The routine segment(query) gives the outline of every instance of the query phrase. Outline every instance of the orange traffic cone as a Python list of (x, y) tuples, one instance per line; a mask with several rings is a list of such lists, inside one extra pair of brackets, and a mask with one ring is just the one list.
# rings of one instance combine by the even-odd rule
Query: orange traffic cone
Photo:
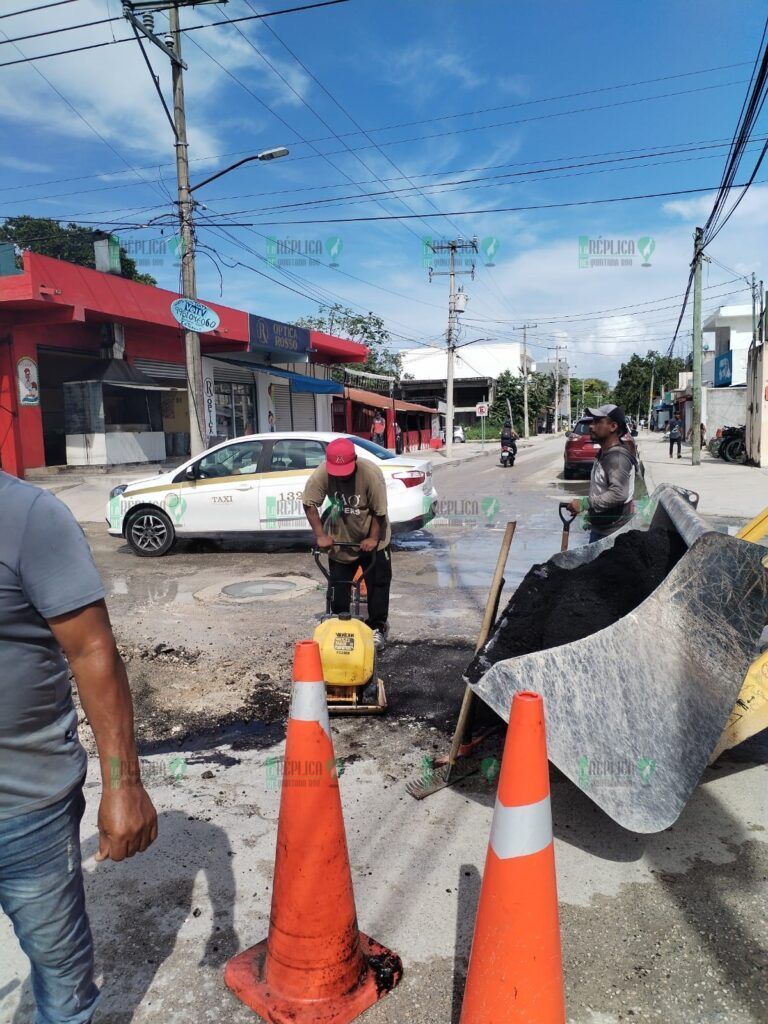
[(241, 1001), (273, 1024), (347, 1024), (385, 995), (401, 978), (402, 966), (398, 956), (358, 930), (350, 869), (319, 647), (313, 640), (297, 643), (294, 662), (294, 683), (285, 752), (270, 925), (268, 939), (230, 959), (225, 970), (225, 983)]
[(565, 1024), (565, 1009), (543, 702), (539, 693), (519, 692), (514, 695), (506, 739), (476, 922), (460, 1024)]

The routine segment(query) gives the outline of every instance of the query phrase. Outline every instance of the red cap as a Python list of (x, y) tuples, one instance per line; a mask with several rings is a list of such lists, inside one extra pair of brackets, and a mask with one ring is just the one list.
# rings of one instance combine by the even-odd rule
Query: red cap
[(329, 443), (326, 450), (326, 467), (329, 475), (337, 477), (347, 477), (354, 473), (356, 466), (356, 455), (354, 443), (349, 438), (337, 438)]

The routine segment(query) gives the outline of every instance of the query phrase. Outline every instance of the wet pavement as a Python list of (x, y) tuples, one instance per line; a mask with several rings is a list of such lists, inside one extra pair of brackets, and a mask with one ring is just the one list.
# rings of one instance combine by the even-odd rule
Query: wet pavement
[[(311, 635), (324, 605), (324, 584), (307, 550), (268, 552), (256, 545), (183, 544), (163, 560), (139, 560), (95, 523), (86, 529), (107, 586), (111, 612), (134, 692), (143, 771), (160, 813), (160, 838), (148, 854), (120, 865), (94, 863), (98, 785), (91, 763), (83, 830), (86, 882), (104, 998), (93, 1024), (244, 1024), (258, 1019), (233, 999), (222, 983), (222, 968), (229, 956), (267, 934), (279, 792), (269, 768), (282, 751), (293, 643)], [(405, 793), (405, 781), (425, 773), (430, 758), (447, 750), (505, 524), (517, 520), (503, 602), (533, 563), (545, 560), (561, 546), (557, 502), (586, 492), (586, 481), (561, 481), (562, 442), (548, 441), (523, 453), (512, 471), (496, 465), (495, 453), (435, 472), (441, 502), (439, 521), (430, 529), (394, 541), (391, 640), (380, 661), (391, 707), (382, 718), (332, 719), (360, 927), (401, 954), (406, 972), (399, 988), (364, 1016), (372, 1024), (457, 1024), (494, 798), (494, 777), (479, 773), (419, 803)], [(676, 825), (659, 835), (639, 836), (619, 828), (559, 772), (552, 770), (552, 798), (569, 1024), (757, 1024), (768, 1020), (768, 952), (765, 939), (766, 824), (768, 820), (766, 750), (754, 742), (712, 767)], [(0, 925), (0, 1001), (0, 1021), (26, 1024), (31, 1019), (27, 968), (4, 921)], [(245, 581), (306, 581), (289, 599), (250, 594), (250, 602), (216, 593)], [(486, 738), (480, 755), (498, 757), (501, 731)], [(585, 543), (585, 534), (573, 525), (571, 545)], [(486, 712), (480, 724), (493, 730), (495, 718)]]

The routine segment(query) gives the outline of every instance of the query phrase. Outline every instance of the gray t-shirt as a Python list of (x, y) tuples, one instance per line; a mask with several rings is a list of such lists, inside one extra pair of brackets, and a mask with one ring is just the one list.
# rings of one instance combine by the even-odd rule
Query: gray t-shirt
[(77, 736), (77, 723), (66, 660), (47, 623), (48, 619), (82, 608), (106, 596), (83, 531), (65, 505), (49, 493), (0, 471), (0, 820), (26, 813), (60, 800), (84, 778), (87, 756)]

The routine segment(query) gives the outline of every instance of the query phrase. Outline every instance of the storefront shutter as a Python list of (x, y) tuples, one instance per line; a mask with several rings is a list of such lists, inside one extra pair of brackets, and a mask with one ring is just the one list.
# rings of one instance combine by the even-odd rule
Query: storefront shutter
[(272, 396), (275, 412), (275, 429), (279, 432), (292, 430), (291, 403), (290, 389), (288, 384), (284, 384), (272, 383)]
[(316, 431), (316, 419), (314, 395), (310, 394), (299, 394), (293, 393), (291, 396), (293, 411), (293, 428), (296, 432), (300, 430), (307, 431)]

